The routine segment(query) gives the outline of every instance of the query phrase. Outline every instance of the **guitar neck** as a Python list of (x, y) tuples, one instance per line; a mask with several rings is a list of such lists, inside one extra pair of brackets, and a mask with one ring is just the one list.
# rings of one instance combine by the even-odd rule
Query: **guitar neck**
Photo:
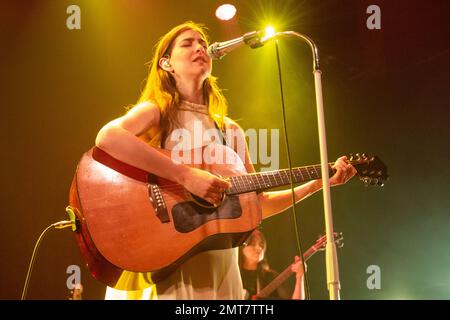
[[(292, 168), (292, 176), (289, 169), (285, 169), (265, 172), (254, 173), (230, 177), (229, 180), (232, 185), (226, 192), (229, 195), (235, 195), (255, 191), (260, 191), (281, 186), (288, 185), (291, 183), (291, 175), (293, 178), (293, 183), (301, 183), (322, 178), (321, 169), (321, 165), (314, 165), (312, 166), (308, 166)], [(335, 170), (331, 168), (332, 164), (328, 164), (329, 174), (330, 176), (334, 174)]]
[[(268, 296), (275, 290), (290, 277), (293, 273), (291, 269), (292, 264), (288, 266), (288, 267), (275, 278), (265, 287), (257, 293), (256, 297), (259, 298), (264, 298)], [(311, 247), (303, 255), (305, 263), (317, 250), (313, 247)]]

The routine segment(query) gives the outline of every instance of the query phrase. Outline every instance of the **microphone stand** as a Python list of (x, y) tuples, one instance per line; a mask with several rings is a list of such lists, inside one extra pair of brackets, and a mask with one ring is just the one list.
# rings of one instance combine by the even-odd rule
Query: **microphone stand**
[(312, 50), (313, 58), (313, 71), (315, 83), (315, 91), (318, 122), (321, 163), (321, 167), (323, 191), (323, 195), (326, 235), (326, 260), (327, 282), (327, 288), (329, 292), (330, 300), (340, 300), (340, 285), (336, 246), (334, 240), (334, 236), (331, 201), (327, 149), (325, 125), (323, 105), (322, 85), (321, 80), (321, 72), (319, 63), (318, 50), (314, 42), (309, 37), (293, 31), (286, 31), (282, 32), (277, 32), (272, 36), (265, 39), (261, 39), (262, 44), (276, 37), (295, 37), (308, 43)]

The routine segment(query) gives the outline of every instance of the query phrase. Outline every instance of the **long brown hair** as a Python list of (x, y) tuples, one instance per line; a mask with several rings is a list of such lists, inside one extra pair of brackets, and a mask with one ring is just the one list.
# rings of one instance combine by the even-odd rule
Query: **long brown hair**
[(266, 272), (271, 271), (266, 255), (267, 243), (266, 239), (264, 235), (260, 230), (256, 229), (255, 229), (241, 247), (239, 247), (239, 265), (241, 269), (243, 269), (244, 261), (245, 257), (243, 253), (243, 248), (259, 238), (263, 244), (264, 257), (263, 258), (258, 264), (257, 269), (258, 272)]
[[(154, 103), (160, 108), (160, 131), (152, 139), (151, 143), (157, 145), (163, 144), (165, 139), (172, 129), (177, 120), (178, 105), (180, 104), (180, 95), (177, 89), (174, 77), (168, 72), (163, 70), (159, 65), (159, 60), (165, 56), (170, 55), (176, 37), (186, 30), (193, 30), (199, 32), (208, 44), (208, 38), (206, 29), (203, 25), (190, 21), (184, 23), (175, 27), (159, 39), (154, 49), (154, 53), (149, 65), (149, 73), (145, 87), (141, 94), (137, 104), (147, 101)], [(217, 78), (210, 75), (203, 83), (203, 90), (204, 100), (209, 109), (209, 113), (213, 120), (222, 128), (224, 124), (224, 118), (227, 112), (227, 102), (217, 84)]]

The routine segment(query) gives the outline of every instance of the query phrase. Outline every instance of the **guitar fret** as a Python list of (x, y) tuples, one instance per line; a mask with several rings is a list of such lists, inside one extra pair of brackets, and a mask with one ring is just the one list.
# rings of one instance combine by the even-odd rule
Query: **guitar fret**
[(275, 174), (275, 172), (271, 171), (273, 172), (269, 172), (268, 178), (270, 179), (272, 185), (277, 185), (277, 180)]
[(244, 176), (244, 189), (247, 190), (251, 189), (253, 187), (252, 182), (249, 176), (247, 175), (248, 176)]
[(317, 170), (318, 166), (314, 166), (313, 168), (314, 168), (316, 174), (316, 178), (320, 177), (321, 176), (320, 172), (321, 174), (321, 170), (319, 166), (319, 172), (317, 172)]
[(244, 187), (243, 176), (238, 176), (239, 186), (239, 188), (240, 192), (244, 192)]
[(258, 178), (261, 178), (257, 175), (253, 175), (252, 178), (253, 184), (255, 187), (255, 189), (261, 189), (260, 179)]
[(295, 176), (293, 172), (290, 172), (289, 168), (287, 171), (286, 169), (286, 173), (288, 181), (287, 181), (290, 185), (291, 181), (292, 179), (295, 184)]
[(286, 184), (290, 184), (290, 179), (289, 175), (288, 170), (283, 170), (284, 177), (284, 181), (282, 181)]
[(234, 193), (236, 190), (236, 186), (234, 177), (230, 177), (230, 181), (232, 185), (231, 184), (231, 188), (228, 189), (229, 194), (230, 193)]
[(276, 176), (279, 178), (279, 182), (280, 184), (284, 184), (284, 180), (282, 179), (284, 179), (282, 173), (283, 175), (283, 171), (282, 171)]
[(237, 192), (240, 193), (241, 191), (241, 185), (239, 180), (239, 176), (235, 176), (234, 178), (235, 182), (235, 187)]
[(250, 175), (249, 177), (251, 181), (251, 190), (256, 190), (260, 188), (258, 178), (258, 176), (254, 175)]
[(259, 173), (257, 177), (258, 183), (259, 190), (260, 189), (264, 189), (265, 187), (264, 175), (261, 173)]
[(264, 188), (269, 187), (270, 187), (270, 180), (265, 173), (262, 173), (261, 175), (263, 186)]
[(296, 181), (299, 182), (303, 182), (305, 180), (301, 171), (301, 169), (297, 168), (297, 169), (296, 171), (299, 176), (300, 176), (298, 180)]
[(294, 167), (292, 170), (292, 172), (293, 182), (296, 183), (298, 182), (298, 178), (297, 171)]
[(310, 179), (314, 179), (316, 176), (316, 174), (314, 170), (314, 167), (309, 166), (308, 169), (307, 168), (310, 178)]
[(264, 184), (268, 187), (271, 185), (270, 178), (267, 174), (263, 174), (263, 180)]
[(280, 170), (278, 174), (279, 180), (281, 181), (278, 181), (282, 184), (283, 184), (285, 183), (284, 176), (283, 177), (284, 170)]
[(252, 182), (249, 176), (244, 176), (244, 190), (247, 191), (252, 189), (253, 187)]
[(257, 179), (254, 179), (258, 177), (248, 176), (251, 184), (251, 188), (248, 189), (253, 190), (255, 190), (259, 188), (257, 184)]
[(239, 179), (240, 192), (244, 193), (245, 191), (245, 189), (244, 176), (239, 176), (238, 181)]
[(248, 176), (250, 181), (251, 186), (250, 190), (255, 190), (259, 188), (258, 184), (257, 177), (253, 175), (250, 175)]
[(307, 178), (307, 180), (311, 179), (311, 178), (307, 169), (306, 168), (302, 168), (301, 170), (304, 176), (305, 175)]
[(283, 175), (282, 176), (282, 171), (280, 172), (278, 172), (277, 176), (276, 174), (277, 179), (277, 183), (280, 184), (284, 184)]

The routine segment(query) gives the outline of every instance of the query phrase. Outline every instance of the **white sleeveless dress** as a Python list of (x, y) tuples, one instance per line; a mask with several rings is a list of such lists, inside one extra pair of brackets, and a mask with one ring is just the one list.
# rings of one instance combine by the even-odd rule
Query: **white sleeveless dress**
[[(238, 264), (238, 247), (224, 250), (213, 250), (200, 253), (190, 258), (164, 280), (144, 290), (132, 291), (119, 290), (107, 287), (105, 299), (194, 299), (198, 300), (213, 299), (243, 299), (243, 287)], [(213, 143), (219, 143), (206, 132), (213, 132), (216, 128), (214, 122), (209, 116), (207, 106), (183, 101), (179, 107), (178, 119), (179, 125), (184, 130), (176, 132), (177, 127), (173, 130), (178, 134), (168, 136), (165, 142), (165, 149), (171, 150), (175, 148), (186, 150), (203, 146)], [(128, 277), (132, 282), (141, 274), (134, 274), (130, 272)], [(183, 135), (182, 143), (175, 137)], [(190, 140), (185, 138), (190, 136)]]

